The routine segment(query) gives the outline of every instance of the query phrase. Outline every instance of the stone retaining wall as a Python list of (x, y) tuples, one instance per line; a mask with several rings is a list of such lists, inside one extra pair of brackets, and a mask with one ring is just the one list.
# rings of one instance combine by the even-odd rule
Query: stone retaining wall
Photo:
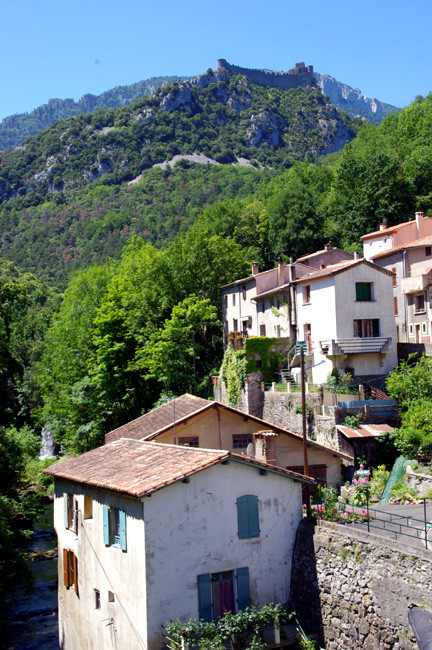
[(313, 631), (321, 635), (321, 643), (326, 649), (341, 650), (360, 647), (364, 650), (393, 650), (417, 648), (414, 635), (408, 621), (408, 605), (413, 602), (428, 610), (432, 610), (432, 552), (410, 547), (341, 525), (320, 521), (316, 527), (304, 519), (299, 526), (293, 560), (292, 587), (289, 606), (296, 611), (299, 619), (309, 632)]

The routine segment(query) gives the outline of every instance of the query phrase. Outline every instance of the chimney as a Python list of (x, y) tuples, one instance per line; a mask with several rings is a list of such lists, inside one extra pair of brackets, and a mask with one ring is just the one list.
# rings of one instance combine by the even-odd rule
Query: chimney
[(277, 282), (277, 286), (281, 286), (284, 282), (284, 274), (285, 264), (281, 257), (279, 257), (278, 262), (278, 271)]
[(272, 465), (276, 465), (276, 444), (277, 434), (272, 431), (260, 431), (253, 434), (255, 446), (255, 459)]
[(354, 254), (354, 260), (358, 260), (359, 259), (359, 255), (357, 251), (355, 251)]
[(325, 244), (325, 251), (329, 251), (332, 250), (333, 246), (332, 248), (332, 244), (331, 242), (327, 242), (329, 243)]
[(418, 238), (422, 237), (423, 235), (423, 212), (416, 212), (415, 215), (417, 234)]
[(382, 231), (386, 229), (387, 227), (387, 218), (383, 218), (382, 222), (379, 227), (379, 230)]
[(322, 270), (325, 268), (325, 264), (321, 263), (320, 262), (319, 269)]
[(258, 262), (252, 262), (252, 276), (254, 276), (258, 274), (259, 272), (259, 267)]

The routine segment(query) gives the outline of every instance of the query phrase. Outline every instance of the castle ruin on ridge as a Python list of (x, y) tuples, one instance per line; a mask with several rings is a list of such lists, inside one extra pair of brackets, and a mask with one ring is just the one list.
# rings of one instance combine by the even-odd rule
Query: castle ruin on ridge
[(225, 59), (217, 59), (217, 69), (225, 69), (229, 71), (233, 74), (240, 74), (246, 76), (249, 80), (252, 83), (285, 89), (291, 89), (301, 87), (311, 86), (315, 83), (313, 71), (313, 66), (307, 66), (303, 63), (296, 63), (295, 68), (287, 71), (276, 71), (252, 69), (245, 68), (229, 64)]

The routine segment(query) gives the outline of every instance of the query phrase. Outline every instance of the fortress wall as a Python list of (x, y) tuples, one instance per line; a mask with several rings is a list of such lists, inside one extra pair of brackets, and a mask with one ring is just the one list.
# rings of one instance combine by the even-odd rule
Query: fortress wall
[(244, 68), (230, 64), (224, 59), (217, 59), (217, 69), (225, 68), (234, 74), (241, 74), (247, 77), (250, 82), (265, 86), (276, 87), (284, 89), (291, 89), (299, 87), (305, 87), (314, 83), (313, 70), (313, 66), (302, 67), (296, 68), (296, 70), (284, 72), (275, 72)]

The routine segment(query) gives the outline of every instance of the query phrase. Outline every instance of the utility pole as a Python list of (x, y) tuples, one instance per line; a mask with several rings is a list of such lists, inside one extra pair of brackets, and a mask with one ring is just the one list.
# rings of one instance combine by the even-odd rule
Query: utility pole
[[(305, 385), (304, 356), (304, 348), (301, 343), (300, 348), (301, 381), (302, 412), (302, 423), (303, 445), (303, 472), (307, 477), (309, 474), (307, 447), (307, 425), (306, 408)], [(311, 512), (310, 497), (309, 484), (306, 484), (305, 489), (307, 513), (309, 519), (311, 516)]]

